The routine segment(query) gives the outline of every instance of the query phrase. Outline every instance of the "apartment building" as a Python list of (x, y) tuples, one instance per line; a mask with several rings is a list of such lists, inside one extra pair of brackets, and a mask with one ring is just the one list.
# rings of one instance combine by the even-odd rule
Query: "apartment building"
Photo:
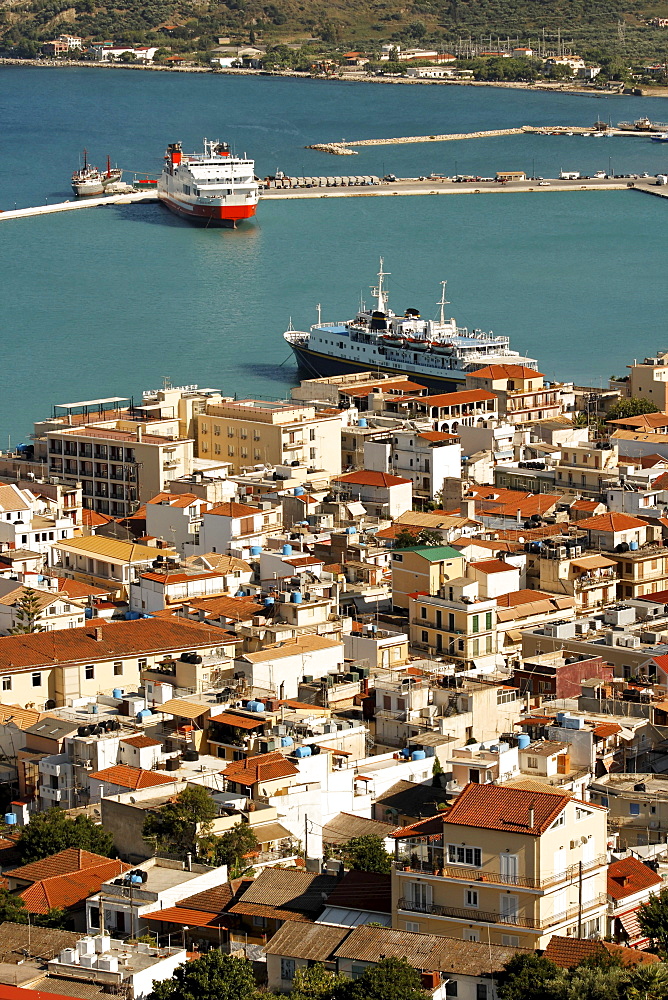
[[(34, 589), (34, 598), (38, 612), (36, 623), (41, 630), (48, 631), (72, 628), (85, 625), (85, 610), (83, 601), (74, 602), (58, 592), (58, 581), (54, 579), (47, 584), (48, 590), (43, 587)], [(21, 611), (23, 602), (26, 598), (26, 587), (11, 580), (0, 580), (0, 635), (10, 634), (14, 628), (23, 623)]]
[(47, 554), (54, 541), (73, 537), (80, 520), (80, 506), (78, 506), (76, 489), (69, 490), (57, 500), (38, 496), (29, 489), (21, 488), (16, 484), (0, 485), (0, 550), (17, 549), (23, 548), (43, 555)]
[(341, 471), (341, 419), (339, 414), (319, 414), (314, 407), (302, 403), (271, 402), (260, 400), (226, 400), (208, 405), (205, 412), (195, 416), (197, 451), (198, 458), (213, 459), (219, 458), (230, 464), (232, 475), (258, 464), (282, 468), (302, 467), (309, 472), (324, 471), (333, 476)]
[(397, 858), (392, 877), (393, 926), (400, 929), (516, 947), (545, 948), (552, 934), (576, 937), (596, 937), (607, 931), (607, 834), (605, 809), (553, 792), (531, 791), (499, 785), (471, 783), (461, 792), (450, 810), (395, 832)]
[(445, 479), (459, 477), (461, 468), (461, 444), (458, 435), (441, 431), (412, 429), (408, 430), (394, 430), (387, 439), (387, 451), (381, 441), (365, 445), (365, 465), (367, 469), (374, 469), (381, 472), (388, 472), (412, 481), (414, 496), (434, 500), (442, 490)]
[(658, 352), (656, 356), (645, 358), (640, 364), (636, 359), (633, 364), (628, 366), (630, 373), (625, 383), (613, 383), (615, 387), (625, 388), (627, 396), (647, 399), (656, 404), (659, 411), (664, 412), (668, 410), (668, 352)]
[(166, 551), (171, 555), (171, 550), (159, 550), (151, 546), (146, 546), (102, 536), (93, 535), (86, 537), (79, 537), (54, 543), (49, 556), (51, 569), (58, 575), (95, 586), (99, 585), (122, 596), (127, 594), (137, 575), (150, 569), (160, 553)]
[(611, 512), (578, 521), (578, 528), (588, 532), (591, 547), (604, 551), (617, 565), (617, 598), (634, 599), (666, 589), (668, 585), (668, 551), (660, 540), (661, 528), (650, 525), (646, 521), (623, 513)]
[(391, 571), (392, 575), (392, 600), (395, 607), (405, 610), (409, 609), (411, 596), (417, 593), (424, 595), (437, 595), (443, 586), (464, 576), (465, 560), (461, 552), (451, 546), (413, 546), (392, 551)]
[(496, 599), (480, 599), (478, 595), (478, 582), (461, 578), (449, 582), (438, 591), (441, 596), (424, 596), (417, 593), (409, 597), (409, 632), (411, 644), (418, 648), (440, 655), (446, 654), (460, 664), (495, 666), (497, 647), (497, 633), (496, 624), (497, 608)]
[(562, 393), (567, 387), (560, 384), (545, 384), (545, 375), (523, 365), (505, 364), (492, 364), (467, 375), (466, 382), (467, 390), (480, 389), (496, 394), (499, 401), (499, 414), (516, 424), (557, 417), (563, 410)]
[(619, 452), (616, 444), (607, 442), (585, 442), (581, 444), (569, 444), (563, 448), (556, 469), (556, 488), (573, 490), (586, 496), (599, 497), (605, 493), (607, 481), (618, 476)]
[(577, 540), (567, 535), (567, 539), (555, 539), (553, 544), (542, 543), (536, 560), (538, 571), (537, 579), (533, 575), (533, 581), (540, 590), (547, 593), (572, 597), (575, 601), (578, 612), (585, 613), (595, 611), (616, 600), (617, 595), (618, 567), (616, 560), (598, 553), (587, 554), (581, 545), (577, 544)]
[(333, 492), (340, 501), (358, 501), (364, 508), (357, 513), (364, 513), (381, 518), (394, 518), (412, 508), (412, 498), (413, 484), (411, 479), (390, 474), (386, 472), (365, 469), (356, 472), (348, 473), (334, 477), (331, 482)]
[(163, 539), (171, 543), (176, 550), (185, 555), (192, 554), (199, 544), (203, 513), (210, 506), (207, 502), (194, 494), (187, 492), (181, 493), (161, 492), (149, 500), (146, 506), (146, 531), (147, 535)]

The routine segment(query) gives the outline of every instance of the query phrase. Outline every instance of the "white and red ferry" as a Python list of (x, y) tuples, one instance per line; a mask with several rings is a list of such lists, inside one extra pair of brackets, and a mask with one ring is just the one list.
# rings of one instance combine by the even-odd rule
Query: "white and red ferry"
[(234, 227), (240, 221), (255, 215), (259, 194), (258, 184), (254, 175), (254, 160), (232, 156), (228, 144), (204, 138), (202, 153), (185, 154), (180, 143), (169, 143), (165, 156), (165, 164), (157, 185), (158, 197), (171, 211), (194, 222), (209, 225)]

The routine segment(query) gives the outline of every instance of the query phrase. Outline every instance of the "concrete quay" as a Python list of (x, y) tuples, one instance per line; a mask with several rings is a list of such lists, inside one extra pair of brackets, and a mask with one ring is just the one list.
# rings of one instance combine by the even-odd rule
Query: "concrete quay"
[(153, 191), (141, 191), (135, 193), (112, 195), (90, 198), (86, 198), (34, 207), (4, 211), (0, 211), (0, 222), (29, 217), (33, 217), (109, 205), (120, 205), (153, 201), (157, 200), (157, 193)]

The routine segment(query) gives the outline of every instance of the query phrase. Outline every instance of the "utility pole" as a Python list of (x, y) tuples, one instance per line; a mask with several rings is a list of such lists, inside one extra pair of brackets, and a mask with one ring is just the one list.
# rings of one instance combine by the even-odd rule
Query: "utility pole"
[(308, 826), (308, 816), (309, 815), (305, 814), (305, 836), (304, 847), (305, 863), (308, 859), (308, 835), (309, 831)]
[(582, 880), (583, 864), (581, 860), (579, 862), (578, 887), (578, 930), (577, 935), (578, 939), (582, 939), (582, 914), (583, 892), (583, 882)]

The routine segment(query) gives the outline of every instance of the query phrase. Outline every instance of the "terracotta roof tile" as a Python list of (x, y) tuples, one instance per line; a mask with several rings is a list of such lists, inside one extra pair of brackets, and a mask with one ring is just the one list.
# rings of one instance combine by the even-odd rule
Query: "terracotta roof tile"
[(360, 485), (364, 485), (372, 487), (390, 487), (396, 485), (411, 483), (411, 480), (372, 470), (362, 470), (346, 474), (332, 478), (332, 482), (337, 482), (345, 484)]
[(249, 787), (263, 781), (270, 781), (299, 774), (298, 768), (278, 751), (255, 756), (242, 761), (230, 762), (224, 772), (224, 777), (228, 780)]
[(326, 905), (354, 909), (367, 910), (386, 913), (392, 913), (391, 884), (391, 875), (363, 871), (351, 870), (344, 875), (327, 898)]
[(395, 839), (405, 839), (413, 837), (428, 836), (432, 836), (442, 834), (444, 818), (448, 812), (439, 812), (437, 814), (418, 821), (405, 827), (396, 830), (392, 835)]
[(217, 596), (193, 599), (189, 599), (187, 603), (189, 607), (207, 612), (211, 615), (228, 619), (232, 621), (243, 621), (265, 612), (262, 604), (249, 598), (239, 598), (222, 595)]
[(488, 366), (470, 373), (470, 377), (490, 379), (513, 378), (529, 379), (533, 377), (538, 378), (544, 377), (542, 373), (533, 370), (525, 366), (513, 364), (492, 364)]
[(15, 869), (11, 873), (11, 877), (23, 881), (35, 882), (56, 876), (61, 876), (105, 863), (109, 859), (100, 855), (72, 847), (59, 852), (49, 857), (36, 861)]
[(213, 515), (220, 516), (225, 516), (235, 518), (247, 517), (255, 515), (262, 515), (262, 508), (231, 502), (224, 502), (217, 505), (205, 512), (207, 516)]
[(493, 559), (491, 560), (485, 560), (471, 563), (470, 566), (485, 574), (491, 574), (515, 570), (518, 568), (511, 563), (507, 563), (502, 560)]
[(323, 907), (323, 895), (329, 895), (338, 883), (337, 877), (301, 871), (297, 869), (264, 869), (242, 895), (238, 903), (231, 907), (231, 912), (239, 912), (252, 913), (256, 911), (247, 907), (277, 908), (282, 911), (299, 915), (306, 919), (316, 916)]
[[(443, 820), (447, 824), (471, 826), (483, 829), (491, 829), (537, 836), (543, 834), (570, 799), (567, 795), (554, 796), (548, 793), (532, 792), (499, 786), (470, 783), (462, 791)], [(533, 808), (533, 825), (530, 825), (530, 816)]]
[(470, 403), (491, 401), (497, 399), (496, 395), (486, 390), (478, 389), (457, 391), (456, 392), (423, 397), (418, 397), (421, 403), (429, 406), (433, 406), (441, 408), (456, 405), (461, 405)]
[(607, 894), (617, 901), (640, 892), (644, 889), (656, 888), (662, 884), (662, 878), (641, 861), (631, 855), (623, 859), (612, 862), (608, 867), (607, 876)]
[(167, 775), (160, 774), (156, 772), (121, 764), (109, 767), (91, 774), (89, 778), (94, 778), (109, 784), (133, 790), (173, 783), (174, 778)]
[(110, 879), (131, 869), (132, 866), (118, 860), (105, 859), (104, 863), (66, 874), (44, 879), (31, 885), (20, 893), (26, 909), (33, 913), (46, 913), (54, 909), (68, 909), (81, 904), (93, 893), (99, 890), (103, 884)]
[(121, 740), (120, 742), (127, 744), (139, 749), (154, 746), (160, 746), (162, 745), (160, 741), (144, 735), (138, 735), (133, 737), (129, 737)]
[(584, 530), (593, 530), (612, 533), (639, 528), (647, 528), (647, 522), (623, 513), (617, 512), (608, 512), (581, 520), (577, 522), (577, 528)]
[(628, 948), (607, 942), (595, 941), (553, 935), (543, 955), (561, 968), (572, 968), (585, 960), (607, 952), (612, 955), (619, 955), (624, 965), (647, 964), (659, 961), (658, 957), (634, 948)]

